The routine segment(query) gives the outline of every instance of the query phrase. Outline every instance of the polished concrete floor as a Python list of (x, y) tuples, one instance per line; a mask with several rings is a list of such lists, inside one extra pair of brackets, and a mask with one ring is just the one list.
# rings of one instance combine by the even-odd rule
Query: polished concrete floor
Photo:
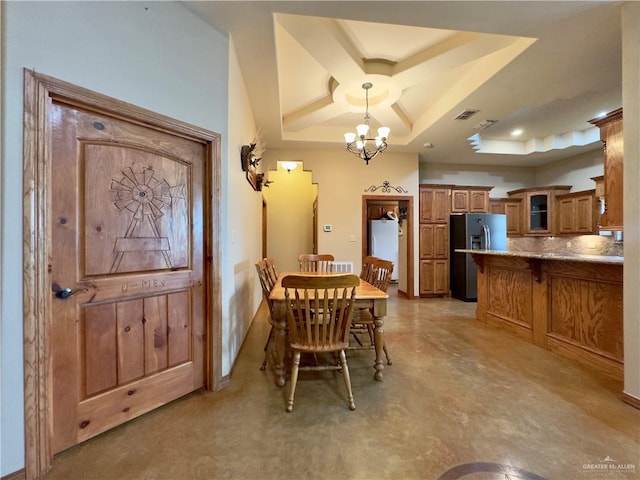
[(263, 315), (259, 315), (249, 333), (233, 371), (230, 386), (219, 392), (197, 392), (58, 455), (46, 479), (161, 479), (180, 480), (203, 479), (326, 479), (517, 480), (640, 479), (640, 412), (619, 400), (622, 384), (505, 333), (474, 322), (475, 304), (451, 299), (426, 299), (410, 301), (400, 298), (392, 291), (385, 331), (393, 363), (384, 369), (384, 382), (373, 381), (372, 351), (352, 351), (348, 359), (357, 410), (348, 410), (342, 376), (337, 372), (301, 372), (293, 413), (285, 413), (284, 390), (275, 386), (270, 373), (259, 371), (268, 325)]

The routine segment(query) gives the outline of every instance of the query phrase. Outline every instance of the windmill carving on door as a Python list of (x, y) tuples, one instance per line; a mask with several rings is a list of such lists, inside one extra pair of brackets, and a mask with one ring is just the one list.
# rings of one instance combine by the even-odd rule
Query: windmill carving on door
[(184, 185), (170, 186), (164, 178), (160, 179), (156, 177), (153, 168), (145, 167), (137, 174), (130, 167), (121, 171), (122, 178), (118, 180), (112, 179), (110, 189), (113, 200), (113, 205), (121, 212), (126, 211), (130, 212), (131, 220), (123, 236), (116, 238), (114, 248), (115, 257), (111, 267), (111, 273), (116, 273), (126, 253), (157, 252), (162, 255), (168, 269), (173, 267), (170, 254), (171, 248), (169, 237), (162, 235), (157, 224), (158, 219), (164, 215), (163, 210), (170, 209), (175, 198), (184, 198)]

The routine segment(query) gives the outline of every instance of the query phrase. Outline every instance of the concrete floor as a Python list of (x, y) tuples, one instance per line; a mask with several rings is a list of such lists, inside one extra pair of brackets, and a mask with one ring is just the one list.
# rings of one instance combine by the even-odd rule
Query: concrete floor
[(46, 480), (115, 479), (257, 479), (302, 479), (565, 480), (640, 479), (640, 412), (619, 400), (622, 384), (505, 333), (474, 322), (475, 304), (451, 299), (425, 299), (409, 301), (397, 297), (392, 287), (385, 332), (393, 363), (384, 370), (384, 382), (373, 381), (373, 351), (353, 351), (348, 354), (356, 411), (348, 410), (342, 376), (337, 372), (301, 372), (293, 413), (285, 413), (284, 390), (275, 386), (270, 373), (259, 371), (269, 324), (260, 314), (249, 333), (232, 374), (230, 386), (219, 392), (196, 392), (58, 455)]

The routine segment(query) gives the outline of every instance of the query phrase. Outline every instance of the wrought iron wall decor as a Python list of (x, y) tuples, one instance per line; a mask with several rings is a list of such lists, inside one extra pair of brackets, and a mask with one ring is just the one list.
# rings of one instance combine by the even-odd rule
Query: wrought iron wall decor
[(392, 186), (388, 180), (386, 180), (381, 183), (383, 184), (378, 186), (372, 185), (365, 189), (364, 192), (374, 192), (381, 189), (383, 193), (389, 193), (393, 190), (399, 193), (407, 193), (409, 192), (400, 186)]

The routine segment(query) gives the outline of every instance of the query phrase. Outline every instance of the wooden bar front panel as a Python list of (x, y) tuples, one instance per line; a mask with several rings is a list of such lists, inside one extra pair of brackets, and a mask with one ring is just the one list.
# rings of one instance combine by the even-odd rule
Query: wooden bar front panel
[(605, 264), (559, 260), (530, 259), (521, 257), (482, 255), (475, 255), (474, 259), (478, 265), (478, 300), (477, 317), (479, 321), (507, 330), (537, 345), (567, 357), (619, 379), (623, 379), (623, 334), (622, 265)]

